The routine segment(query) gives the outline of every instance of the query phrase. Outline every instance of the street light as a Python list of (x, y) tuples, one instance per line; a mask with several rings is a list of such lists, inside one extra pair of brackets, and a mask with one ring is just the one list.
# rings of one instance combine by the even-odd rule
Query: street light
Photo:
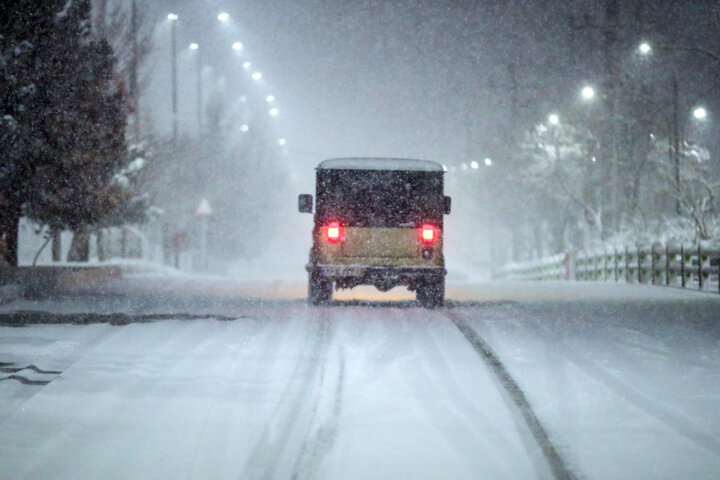
[(269, 114), (272, 116), (277, 116), (279, 113), (279, 109), (277, 108), (273, 108), (269, 110)]
[(683, 45), (657, 45), (653, 47), (647, 42), (642, 42), (638, 47), (639, 52), (644, 55), (648, 55), (653, 52), (654, 49), (659, 50), (666, 51), (687, 52), (699, 54), (716, 62), (720, 62), (720, 55), (716, 52), (699, 47)]
[(590, 86), (586, 86), (582, 88), (581, 93), (582, 98), (586, 100), (590, 100), (594, 98), (595, 96), (595, 89)]
[(235, 51), (239, 52), (243, 50), (243, 44), (240, 42), (234, 42), (232, 45), (232, 49)]
[(171, 21), (175, 21), (178, 20), (178, 15), (173, 13), (169, 13), (171, 14), (168, 14), (167, 19)]
[(217, 17), (218, 20), (222, 22), (225, 22), (229, 20), (230, 16), (227, 12), (221, 12)]
[(247, 61), (245, 61), (242, 65), (242, 66), (244, 69), (248, 69), (252, 66), (251, 62)]
[(556, 114), (550, 114), (548, 117), (548, 122), (552, 125), (557, 125), (559, 122), (559, 116)]
[(266, 102), (271, 103), (275, 101), (275, 99), (274, 95), (268, 95), (266, 98)]
[(256, 72), (252, 74), (252, 79), (258, 81), (262, 78), (262, 73), (258, 72)]
[(471, 164), (472, 169), (478, 169), (479, 167), (479, 165), (477, 161), (472, 161)]
[(201, 230), (200, 235), (200, 260), (201, 264), (200, 267), (203, 271), (207, 269), (207, 250), (208, 228), (208, 218), (213, 214), (213, 210), (209, 202), (206, 198), (202, 198), (196, 210), (196, 215), (200, 220), (200, 226)]
[(287, 145), (286, 144), (287, 142), (285, 138), (280, 138), (278, 141), (278, 145), (281, 146)]
[(651, 53), (652, 52), (652, 48), (650, 44), (646, 42), (642, 42), (638, 47), (638, 51), (643, 55), (647, 55)]
[(484, 162), (486, 166), (492, 166), (493, 163), (491, 159), (489, 158), (485, 158)]
[(202, 65), (201, 52), (198, 43), (192, 42), (189, 47), (191, 50), (196, 52), (196, 76), (197, 98), (197, 113), (198, 131), (199, 135), (202, 135), (202, 130), (203, 126), (202, 121)]
[[(680, 101), (679, 84), (677, 76), (677, 69), (674, 69), (672, 81), (672, 116), (670, 146), (670, 155), (673, 160), (675, 169), (675, 178), (676, 188), (680, 190), (681, 177), (680, 173), (681, 165), (681, 147), (683, 143), (680, 121)], [(659, 51), (682, 52), (696, 53), (712, 59), (717, 62), (720, 62), (720, 56), (713, 52), (699, 47), (676, 45), (661, 45), (654, 47)], [(692, 114), (695, 119), (699, 121), (704, 121), (707, 116), (707, 111), (702, 107), (698, 107), (693, 110)], [(648, 42), (642, 42), (638, 48), (639, 52), (644, 55), (648, 55), (654, 50)], [(679, 197), (676, 201), (676, 210), (678, 214), (681, 212), (681, 203)]]
[(240, 128), (240, 130), (244, 133), (248, 131), (249, 130), (249, 126), (247, 124), (243, 124)]
[(707, 112), (705, 108), (703, 107), (698, 107), (693, 110), (693, 117), (697, 120), (704, 121), (707, 117)]

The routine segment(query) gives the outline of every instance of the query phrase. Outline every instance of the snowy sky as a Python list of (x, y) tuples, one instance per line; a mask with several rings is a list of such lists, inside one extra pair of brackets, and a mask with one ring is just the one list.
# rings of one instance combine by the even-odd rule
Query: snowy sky
[[(468, 154), (480, 158), (492, 155), (498, 126), (508, 120), (509, 103), (507, 62), (517, 60), (521, 64), (519, 76), (541, 56), (549, 72), (563, 65), (562, 53), (567, 45), (548, 47), (554, 39), (541, 28), (560, 7), (535, 7), (508, 9), (503, 2), (479, 2), (379, 1), (370, 2), (253, 0), (225, 2), (211, 0), (203, 2), (177, 2), (173, 9), (179, 14), (178, 33), (180, 101), (181, 128), (188, 130), (194, 127), (194, 65), (186, 46), (193, 41), (210, 43), (203, 63), (214, 68), (212, 76), (228, 78), (227, 96), (275, 94), (281, 113), (278, 117), (278, 135), (288, 139), (288, 149), (294, 161), (313, 165), (326, 156), (373, 155), (429, 158), (451, 164), (465, 161)], [(169, 26), (162, 21), (156, 32), (156, 57), (153, 62), (152, 111), (169, 128)], [(521, 78), (521, 105), (561, 102), (557, 81)], [(264, 74), (261, 81), (246, 87), (239, 79), (244, 59)], [(228, 49), (235, 40), (244, 44), (243, 60)], [(224, 24), (215, 20), (219, 11), (227, 11), (232, 19)], [(570, 72), (563, 82), (577, 82), (577, 72)], [(518, 24), (517, 15), (523, 15), (522, 24)]]
[[(581, 85), (597, 83), (602, 70), (601, 55), (602, 40), (598, 28), (573, 29), (571, 24), (597, 24), (603, 13), (601, 2), (433, 0), (306, 0), (291, 2), (280, 0), (187, 0), (152, 3), (160, 22), (155, 33), (155, 54), (151, 64), (153, 83), (146, 96), (156, 118), (169, 129), (170, 34), (165, 10), (177, 12), (181, 129), (191, 131), (195, 124), (195, 65), (187, 46), (193, 41), (204, 45), (205, 84), (226, 80), (224, 93), (229, 103), (241, 96), (275, 94), (281, 113), (277, 119), (279, 137), (285, 138), (293, 161), (313, 166), (322, 157), (372, 155), (428, 158), (451, 164), (503, 153), (498, 136), (502, 126), (512, 121), (509, 64), (516, 64), (518, 88), (516, 121), (523, 125), (577, 102)], [(703, 60), (690, 56), (694, 75), (680, 75), (688, 97), (699, 91), (708, 97), (706, 85), (698, 86), (697, 76), (714, 73)], [(663, 1), (642, 11), (649, 21), (662, 24), (670, 6)], [(242, 62), (248, 60), (264, 75), (261, 81), (244, 84)], [(235, 40), (244, 43), (242, 56), (229, 49)], [(230, 13), (230, 20), (222, 24), (216, 17), (222, 11)], [(623, 2), (624, 14), (633, 9), (632, 2)], [(628, 58), (633, 54), (633, 39), (628, 39)]]

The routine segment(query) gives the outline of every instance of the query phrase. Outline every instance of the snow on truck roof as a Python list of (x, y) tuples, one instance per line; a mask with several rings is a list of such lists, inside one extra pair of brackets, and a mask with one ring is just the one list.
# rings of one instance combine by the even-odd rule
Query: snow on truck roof
[(361, 170), (387, 170), (410, 171), (434, 171), (441, 172), (445, 171), (443, 165), (432, 161), (398, 158), (364, 158), (354, 157), (352, 158), (343, 158), (329, 159), (322, 162), (318, 165), (317, 169), (338, 169)]

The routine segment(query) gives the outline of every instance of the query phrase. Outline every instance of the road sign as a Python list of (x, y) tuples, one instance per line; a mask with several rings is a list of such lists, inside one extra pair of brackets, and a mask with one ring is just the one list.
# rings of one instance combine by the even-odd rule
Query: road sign
[(211, 206), (208, 200), (204, 198), (202, 198), (197, 208), (196, 213), (197, 216), (204, 217), (212, 215), (213, 211)]

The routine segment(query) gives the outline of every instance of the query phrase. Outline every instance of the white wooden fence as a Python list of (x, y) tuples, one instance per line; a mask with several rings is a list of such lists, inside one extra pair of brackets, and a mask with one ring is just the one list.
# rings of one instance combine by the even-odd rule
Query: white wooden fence
[(651, 246), (642, 246), (636, 245), (603, 249), (592, 251), (570, 252), (520, 264), (511, 264), (496, 272), (494, 277), (498, 279), (533, 280), (553, 280), (608, 281), (631, 283), (640, 283), (691, 288), (707, 291), (720, 291), (720, 247), (705, 244), (689, 245), (655, 244)]

